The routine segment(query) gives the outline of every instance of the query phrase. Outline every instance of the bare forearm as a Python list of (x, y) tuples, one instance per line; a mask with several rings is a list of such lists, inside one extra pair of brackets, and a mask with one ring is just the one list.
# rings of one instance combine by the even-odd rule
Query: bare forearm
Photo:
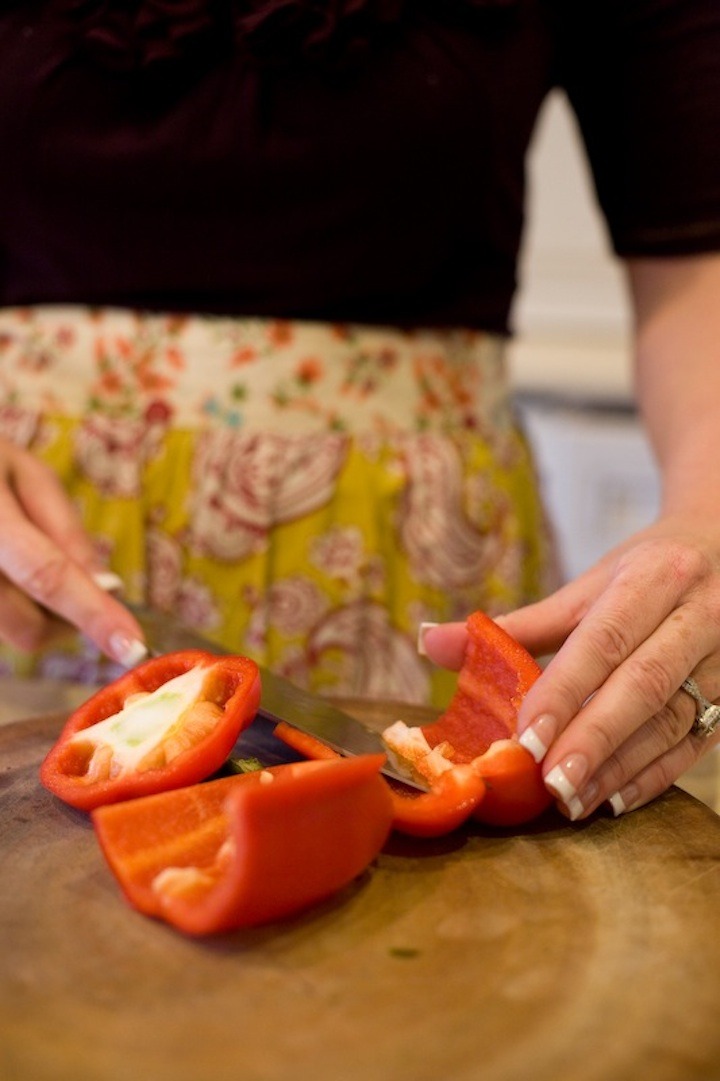
[(688, 258), (632, 261), (628, 269), (637, 315), (637, 388), (641, 412), (663, 473), (663, 514), (704, 515), (716, 511), (720, 495), (720, 254)]

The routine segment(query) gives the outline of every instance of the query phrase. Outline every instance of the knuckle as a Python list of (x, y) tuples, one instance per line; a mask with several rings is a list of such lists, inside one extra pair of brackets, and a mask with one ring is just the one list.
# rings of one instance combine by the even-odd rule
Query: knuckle
[(596, 778), (601, 784), (604, 791), (611, 792), (617, 789), (624, 782), (628, 775), (628, 763), (624, 761), (616, 748), (609, 752), (603, 762), (602, 767), (596, 772)]
[(644, 568), (649, 577), (667, 574), (668, 561), (672, 553), (683, 546), (659, 537), (647, 537), (623, 552), (619, 557), (616, 564), (616, 577), (626, 584), (631, 584), (637, 577), (638, 566)]
[(657, 722), (674, 737), (674, 741), (677, 742), (686, 735), (695, 718), (695, 703), (689, 700), (687, 694), (683, 693), (675, 696), (657, 715)]
[(631, 622), (618, 617), (604, 618), (596, 623), (594, 630), (594, 648), (605, 663), (611, 665), (614, 669), (632, 653), (633, 645), (630, 635)]
[(70, 559), (61, 552), (46, 561), (32, 566), (24, 573), (18, 574), (17, 583), (28, 595), (41, 602), (51, 601), (61, 590), (70, 567)]
[(676, 746), (687, 735), (691, 722), (691, 718), (686, 711), (669, 702), (665, 707), (659, 710), (648, 723), (649, 738), (658, 755)]
[(667, 572), (680, 587), (686, 588), (694, 584), (700, 579), (707, 577), (711, 570), (710, 562), (707, 556), (700, 550), (696, 548), (690, 548), (684, 545), (675, 544), (671, 546), (667, 554)]
[(720, 625), (720, 569), (709, 553), (699, 549), (685, 550), (680, 553), (674, 552), (668, 566), (668, 573), (675, 584), (677, 595), (685, 601), (691, 603), (691, 612), (701, 612), (703, 620), (708, 621), (716, 628)]
[(619, 575), (631, 581), (635, 578), (638, 562), (650, 569), (649, 580), (656, 579), (671, 583), (678, 594), (685, 592), (702, 581), (706, 582), (713, 577), (714, 570), (713, 561), (709, 553), (697, 546), (691, 546), (681, 541), (674, 541), (663, 538), (649, 538), (624, 555), (618, 566)]
[(676, 758), (680, 748), (687, 750), (689, 721), (682, 708), (677, 708), (674, 703), (668, 703), (646, 720), (634, 736), (627, 740), (610, 725), (599, 719), (588, 725), (587, 734), (602, 765), (597, 773), (597, 779), (601, 781), (603, 788), (612, 791), (629, 780), (646, 763), (650, 763), (646, 769), (654, 772), (667, 770), (667, 781), (664, 774), (656, 774), (665, 787), (676, 779), (678, 773), (671, 777), (671, 757)]
[(663, 656), (643, 656), (634, 661), (634, 670), (633, 681), (645, 706), (652, 712), (661, 711), (666, 708), (676, 686), (669, 673), (668, 663)]
[(720, 584), (714, 588), (706, 590), (703, 597), (703, 617), (706, 621), (710, 621), (716, 632), (720, 627)]
[(672, 768), (670, 759), (665, 757), (660, 757), (653, 762), (646, 772), (646, 785), (651, 791), (653, 795), (658, 795), (663, 792), (672, 785), (681, 771), (677, 769)]
[(599, 721), (587, 721), (586, 734), (589, 743), (593, 747), (595, 759), (608, 765), (612, 762), (617, 762), (618, 737), (611, 726)]

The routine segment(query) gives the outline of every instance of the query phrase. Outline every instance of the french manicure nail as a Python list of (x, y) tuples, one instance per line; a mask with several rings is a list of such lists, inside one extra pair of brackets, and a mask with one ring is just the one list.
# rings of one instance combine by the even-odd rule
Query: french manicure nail
[(544, 757), (553, 741), (557, 731), (557, 723), (554, 717), (548, 714), (543, 714), (536, 718), (522, 733), (518, 738), (521, 745), (532, 754), (535, 761), (539, 763)]
[(600, 788), (598, 782), (594, 780), (590, 780), (580, 791), (578, 796), (573, 800), (570, 808), (571, 820), (575, 820), (583, 814), (595, 807)]
[(567, 805), (577, 796), (578, 791), (589, 771), (588, 759), (582, 754), (572, 754), (566, 758), (559, 764), (551, 769), (545, 777), (545, 784), (554, 791), (557, 796)]
[(518, 738), (518, 743), (530, 752), (536, 763), (540, 763), (546, 754), (548, 749), (531, 724)]
[(427, 631), (439, 625), (437, 622), (423, 622), (419, 625), (417, 640), (417, 651), (420, 656), (428, 656), (425, 647), (425, 638)]
[(545, 784), (549, 788), (568, 806), (571, 800), (576, 796), (576, 789), (564, 772), (561, 766), (557, 765), (545, 777)]
[(109, 644), (111, 657), (126, 668), (132, 667), (148, 656), (148, 649), (142, 641), (132, 638), (120, 631), (111, 636)]
[(576, 795), (568, 801), (566, 805), (569, 815), (571, 821), (575, 821), (584, 813), (584, 806), (581, 800)]
[(92, 576), (95, 583), (100, 588), (108, 592), (112, 592), (123, 588), (123, 582), (121, 578), (113, 572), (109, 571), (99, 571)]
[(636, 784), (629, 784), (619, 791), (610, 796), (608, 800), (615, 818), (633, 809), (638, 801), (640, 793)]

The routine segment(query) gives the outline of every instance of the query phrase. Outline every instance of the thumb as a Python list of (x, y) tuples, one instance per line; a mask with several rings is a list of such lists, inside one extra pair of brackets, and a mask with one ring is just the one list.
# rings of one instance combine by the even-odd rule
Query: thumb
[(418, 635), (418, 652), (422, 655), (427, 656), (434, 664), (452, 670), (459, 670), (463, 663), (468, 634), (465, 623), (422, 623)]
[(546, 598), (497, 617), (496, 622), (534, 656), (542, 656), (556, 652), (585, 616), (600, 592), (606, 576), (602, 566), (597, 566), (577, 579), (564, 585)]

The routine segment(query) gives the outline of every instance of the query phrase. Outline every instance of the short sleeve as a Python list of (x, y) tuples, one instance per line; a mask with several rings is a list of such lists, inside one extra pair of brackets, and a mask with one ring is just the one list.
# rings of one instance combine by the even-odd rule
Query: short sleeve
[(576, 114), (588, 154), (600, 205), (605, 215), (615, 251), (620, 255), (681, 255), (720, 249), (720, 2), (714, 0), (569, 0), (560, 5), (560, 81)]

